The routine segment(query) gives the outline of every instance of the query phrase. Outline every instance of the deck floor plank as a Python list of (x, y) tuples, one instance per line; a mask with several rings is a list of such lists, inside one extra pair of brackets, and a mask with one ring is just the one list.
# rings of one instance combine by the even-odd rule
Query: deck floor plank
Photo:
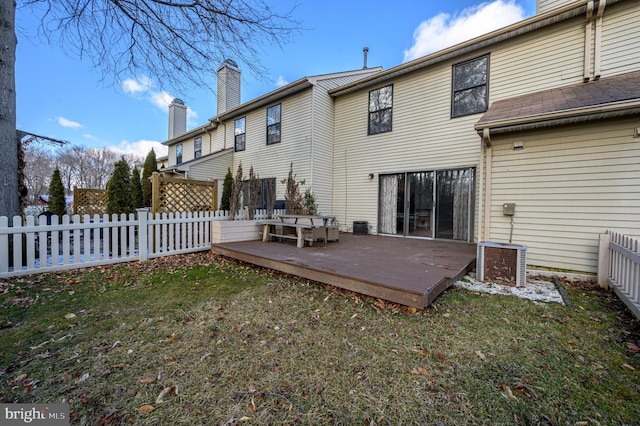
[(369, 235), (355, 235), (341, 232), (339, 241), (300, 249), (292, 242), (272, 242), (252, 241), (218, 244), (213, 245), (212, 251), (222, 255), (305, 278), (405, 305), (420, 308), (428, 306), (438, 295), (475, 266), (476, 244), (452, 241), (416, 239)]

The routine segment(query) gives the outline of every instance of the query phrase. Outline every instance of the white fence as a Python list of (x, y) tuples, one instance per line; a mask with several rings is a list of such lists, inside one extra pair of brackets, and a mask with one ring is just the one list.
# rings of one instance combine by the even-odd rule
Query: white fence
[(640, 319), (640, 243), (638, 239), (611, 231), (600, 236), (600, 254), (601, 262), (599, 266), (599, 280), (601, 283), (606, 282), (609, 287), (613, 288), (616, 293), (627, 306), (632, 311), (636, 317)]
[[(8, 217), (0, 217), (0, 278), (5, 277), (86, 267), (154, 258), (164, 256), (210, 250), (212, 240), (212, 221), (229, 219), (227, 212), (167, 213), (152, 215), (143, 208), (135, 214), (126, 215), (62, 216), (61, 222), (57, 216), (51, 216), (48, 224), (45, 216), (35, 217), (29, 216), (24, 220), (18, 216), (14, 217), (10, 226)], [(256, 213), (256, 219), (267, 219), (267, 211), (261, 210)], [(245, 216), (241, 214), (235, 218), (242, 220)]]

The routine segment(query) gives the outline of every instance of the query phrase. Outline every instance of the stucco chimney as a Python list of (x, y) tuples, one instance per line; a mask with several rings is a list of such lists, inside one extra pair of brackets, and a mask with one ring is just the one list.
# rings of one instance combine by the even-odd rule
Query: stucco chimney
[(175, 98), (169, 106), (169, 118), (168, 139), (172, 139), (182, 134), (186, 133), (187, 108), (185, 105), (183, 100)]
[(240, 80), (241, 72), (234, 60), (226, 59), (217, 71), (218, 76), (217, 93), (217, 116), (240, 105), (241, 96), (240, 93), (240, 88), (241, 82)]

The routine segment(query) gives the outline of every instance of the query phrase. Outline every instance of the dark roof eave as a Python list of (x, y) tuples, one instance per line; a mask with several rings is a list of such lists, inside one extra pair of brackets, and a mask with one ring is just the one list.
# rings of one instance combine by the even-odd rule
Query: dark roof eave
[[(330, 90), (329, 94), (333, 97), (343, 95), (375, 84), (379, 84), (401, 76), (478, 50), (485, 49), (495, 44), (536, 30), (553, 24), (567, 20), (586, 13), (586, 1), (580, 3), (576, 2), (527, 19), (487, 34), (392, 68), (370, 77)], [(608, 5), (625, 0), (608, 0)]]
[(204, 134), (212, 130), (214, 130), (218, 127), (218, 123), (210, 122), (209, 123), (198, 127), (182, 134), (174, 138), (165, 141), (161, 143), (162, 145), (169, 146), (173, 145), (177, 143), (182, 142), (195, 136), (200, 134)]
[(288, 96), (299, 92), (313, 86), (313, 83), (309, 81), (309, 79), (305, 77), (281, 88), (254, 99), (248, 102), (214, 117), (210, 118), (210, 122), (219, 122), (228, 120), (232, 118), (246, 113), (254, 109), (270, 104), (274, 103)]
[(192, 159), (182, 163), (174, 165), (170, 167), (177, 170), (184, 171), (183, 167), (186, 166), (187, 168), (193, 165), (215, 158), (217, 158), (230, 153), (233, 151), (233, 148), (227, 148), (203, 156), (198, 158)]
[(485, 129), (489, 130), (491, 135), (510, 133), (514, 132), (559, 126), (564, 125), (600, 120), (617, 118), (634, 115), (640, 115), (640, 99), (633, 100), (576, 109), (559, 111), (531, 116), (484, 122), (478, 122), (474, 127), (478, 134), (482, 135)]

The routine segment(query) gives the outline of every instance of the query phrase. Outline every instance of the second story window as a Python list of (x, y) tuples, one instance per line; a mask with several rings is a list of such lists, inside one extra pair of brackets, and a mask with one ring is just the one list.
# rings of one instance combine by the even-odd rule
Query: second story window
[(194, 139), (194, 159), (200, 158), (202, 155), (202, 138), (200, 137)]
[(489, 56), (487, 55), (482, 57), (454, 65), (453, 69), (452, 86), (452, 98), (451, 117), (453, 118), (483, 112), (487, 110), (488, 102), (488, 84)]
[(368, 134), (371, 135), (379, 133), (388, 132), (392, 130), (392, 115), (393, 93), (393, 85), (389, 85), (369, 92), (369, 117)]
[(182, 160), (183, 148), (182, 144), (178, 144), (176, 147), (176, 164), (178, 164), (182, 163)]
[(244, 151), (246, 147), (245, 145), (246, 139), (246, 117), (244, 117), (239, 119), (235, 120), (234, 127), (234, 151)]
[(279, 143), (281, 140), (281, 104), (278, 104), (271, 107), (267, 108), (267, 145)]

